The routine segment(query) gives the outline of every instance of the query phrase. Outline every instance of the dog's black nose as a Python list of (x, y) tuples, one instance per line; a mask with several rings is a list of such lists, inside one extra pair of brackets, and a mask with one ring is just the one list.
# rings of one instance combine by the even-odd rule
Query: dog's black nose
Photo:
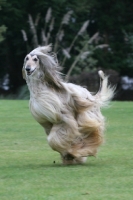
[(26, 67), (26, 71), (29, 72), (30, 72), (30, 68), (31, 69), (29, 65), (27, 66)]

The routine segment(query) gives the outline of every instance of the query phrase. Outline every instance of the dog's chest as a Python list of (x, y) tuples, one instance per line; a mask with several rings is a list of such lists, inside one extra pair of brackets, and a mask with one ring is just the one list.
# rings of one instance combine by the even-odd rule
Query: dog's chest
[(30, 110), (34, 118), (40, 123), (49, 122), (53, 123), (57, 123), (60, 119), (60, 105), (58, 101), (58, 98), (53, 97), (49, 95), (46, 95), (42, 96), (34, 98), (32, 97), (30, 100), (29, 104)]

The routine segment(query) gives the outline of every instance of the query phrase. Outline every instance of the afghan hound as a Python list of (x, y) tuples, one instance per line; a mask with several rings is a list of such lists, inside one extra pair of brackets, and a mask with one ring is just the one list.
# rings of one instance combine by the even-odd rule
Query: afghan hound
[(103, 134), (105, 126), (105, 121), (103, 116), (101, 113), (100, 108), (106, 105), (112, 98), (114, 94), (114, 89), (108, 85), (108, 77), (104, 75), (103, 71), (99, 71), (100, 81), (100, 87), (98, 92), (94, 95), (90, 93), (87, 89), (77, 85), (70, 83), (65, 82), (61, 73), (56, 54), (51, 52), (51, 45), (46, 46), (37, 48), (32, 51), (25, 57), (22, 71), (23, 73), (23, 77), (26, 81), (30, 92), (30, 99), (29, 104), (30, 110), (33, 116), (38, 123), (44, 128), (47, 135), (47, 140), (51, 148), (56, 151), (60, 153), (63, 164), (69, 164), (84, 163), (88, 156), (95, 156), (97, 152), (98, 148), (103, 142)]

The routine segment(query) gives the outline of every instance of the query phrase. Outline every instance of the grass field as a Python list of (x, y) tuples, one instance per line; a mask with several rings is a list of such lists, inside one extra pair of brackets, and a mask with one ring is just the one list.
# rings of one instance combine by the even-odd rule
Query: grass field
[(47, 143), (45, 134), (42, 128), (32, 117), (28, 108), (28, 101), (21, 101), (1, 100), (0, 103), (0, 200), (126, 200), (133, 200), (133, 102), (113, 102), (110, 108), (103, 110), (103, 112), (107, 119), (107, 128), (105, 135), (106, 142), (101, 148), (96, 158), (90, 157), (85, 165), (62, 166), (59, 154), (50, 149)]

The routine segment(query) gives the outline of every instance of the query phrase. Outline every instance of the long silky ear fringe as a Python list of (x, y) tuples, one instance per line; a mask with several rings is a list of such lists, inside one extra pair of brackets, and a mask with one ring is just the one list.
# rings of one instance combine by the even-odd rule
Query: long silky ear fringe
[(45, 78), (44, 76), (46, 82), (50, 85), (54, 87), (60, 89), (58, 88), (62, 88), (62, 83), (61, 85), (62, 80), (59, 72), (58, 69), (59, 68), (57, 63), (55, 61), (53, 57), (49, 55), (43, 54), (44, 55), (40, 54), (42, 55), (35, 54), (39, 57), (40, 63), (41, 68), (44, 73)]

